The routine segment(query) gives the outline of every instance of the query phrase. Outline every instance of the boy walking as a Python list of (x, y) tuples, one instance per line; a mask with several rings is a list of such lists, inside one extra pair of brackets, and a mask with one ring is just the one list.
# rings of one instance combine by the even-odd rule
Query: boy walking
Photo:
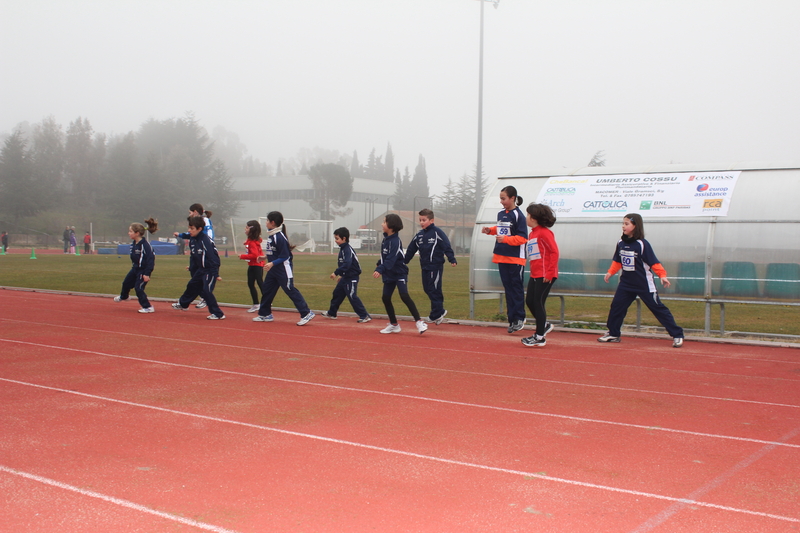
[(346, 296), (359, 318), (358, 323), (370, 322), (371, 318), (357, 293), (357, 289), (361, 268), (356, 254), (349, 242), (350, 232), (345, 226), (334, 230), (334, 240), (340, 249), (337, 262), (337, 269), (330, 275), (330, 279), (338, 279), (336, 287), (334, 288), (329, 310), (321, 314), (327, 318), (336, 319), (338, 310)]
[(172, 307), (179, 310), (186, 310), (191, 302), (199, 295), (207, 302), (210, 313), (206, 318), (212, 320), (220, 320), (226, 317), (218, 305), (213, 293), (216, 282), (221, 279), (219, 276), (220, 258), (213, 242), (204, 231), (205, 223), (202, 217), (191, 215), (188, 219), (188, 232), (190, 236), (190, 263), (195, 265), (195, 269), (184, 293), (177, 303), (173, 303)]
[(428, 321), (440, 325), (448, 312), (444, 308), (444, 299), (442, 289), (442, 280), (445, 258), (454, 267), (458, 265), (449, 240), (444, 232), (434, 224), (434, 212), (429, 209), (422, 209), (419, 213), (419, 222), (422, 229), (414, 237), (408, 247), (405, 256), (405, 263), (408, 264), (419, 250), (423, 288), (431, 303), (431, 309)]

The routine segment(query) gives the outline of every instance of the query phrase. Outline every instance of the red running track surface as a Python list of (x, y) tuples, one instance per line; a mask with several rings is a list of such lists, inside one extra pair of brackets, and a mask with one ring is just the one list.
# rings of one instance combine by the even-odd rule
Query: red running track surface
[(135, 301), (118, 303), (105, 298), (0, 290), (0, 403), (0, 531), (51, 532), (133, 531), (304, 532), (514, 532), (751, 532), (800, 531), (800, 350), (794, 348), (691, 342), (672, 350), (670, 339), (626, 338), (618, 345), (602, 345), (586, 334), (552, 332), (545, 348), (526, 348), (504, 329), (444, 324), (419, 335), (411, 322), (403, 322), (401, 334), (381, 335), (382, 321), (357, 324), (354, 318), (316, 319), (304, 327), (295, 326), (298, 313), (278, 312), (273, 323), (254, 323), (242, 308), (227, 308), (225, 321), (207, 321), (205, 310), (176, 311), (157, 301), (155, 314), (141, 315)]

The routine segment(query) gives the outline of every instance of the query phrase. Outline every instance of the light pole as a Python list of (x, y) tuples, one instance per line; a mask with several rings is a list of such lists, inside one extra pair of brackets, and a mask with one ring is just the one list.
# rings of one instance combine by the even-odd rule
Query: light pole
[(479, 63), (479, 92), (478, 115), (478, 142), (477, 155), (476, 176), (475, 180), (476, 192), (475, 196), (476, 200), (475, 211), (477, 215), (482, 199), (482, 128), (483, 100), (483, 62), (484, 24), (484, 2), (491, 2), (497, 8), (500, 0), (479, 0), (480, 4), (480, 40)]

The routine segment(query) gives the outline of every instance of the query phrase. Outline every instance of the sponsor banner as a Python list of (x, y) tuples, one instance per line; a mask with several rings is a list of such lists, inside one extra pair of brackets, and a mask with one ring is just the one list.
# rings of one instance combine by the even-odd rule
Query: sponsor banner
[(551, 206), (558, 218), (584, 218), (618, 216), (633, 212), (658, 217), (681, 217), (726, 216), (740, 171), (652, 174), (638, 174), (552, 177), (547, 180), (538, 195), (537, 202)]

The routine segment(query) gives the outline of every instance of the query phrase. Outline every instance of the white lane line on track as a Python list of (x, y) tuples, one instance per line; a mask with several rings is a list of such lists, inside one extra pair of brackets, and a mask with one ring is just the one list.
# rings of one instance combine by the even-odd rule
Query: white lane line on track
[[(699, 432), (669, 428), (603, 420), (510, 408), (463, 402), (365, 389), (267, 376), (242, 372), (190, 365), (179, 363), (166, 362), (130, 356), (117, 355), (108, 353), (12, 340), (8, 342), (55, 350), (60, 350), (146, 363), (214, 373), (239, 376), (300, 385), (326, 388), (364, 394), (370, 394), (463, 407), (492, 410), (496, 411), (535, 416), (637, 429), (702, 437), (760, 444), (776, 445), (791, 448), (800, 448), (800, 444), (794, 444), (749, 438)], [(6, 381), (4, 377), (0, 381)]]
[(164, 512), (152, 509), (136, 503), (97, 492), (84, 489), (48, 478), (0, 465), (0, 471), (51, 486), (70, 491), (89, 497), (98, 499), (115, 505), (124, 507), (190, 526), (217, 533), (238, 533), (238, 532), (217, 526), (212, 525)]
[[(756, 376), (750, 375), (656, 367), (639, 366), (626, 364), (566, 359), (562, 357), (556, 358), (537, 356), (537, 360), (544, 360), (565, 363), (646, 371), (661, 371), (679, 374), (702, 375), (748, 379), (752, 380), (785, 381), (793, 383), (799, 383), (800, 379), (793, 379)], [(246, 349), (251, 347), (220, 344), (202, 341), (195, 341), (188, 339), (147, 335), (138, 333), (85, 327), (5, 318), (0, 318), (0, 321), (4, 321), (93, 332), (158, 339), (170, 341), (213, 345), (211, 346), (232, 347)], [(749, 360), (755, 363), (769, 363), (793, 365), (798, 365), (797, 361), (735, 358), (705, 354), (694, 354), (702, 357), (740, 362)], [(477, 351), (470, 351), (459, 348), (438, 348), (438, 352), (454, 352), (458, 354), (465, 354), (500, 356), (510, 357), (520, 359), (519, 355), (515, 354)], [(333, 359), (389, 365), (394, 364), (383, 362), (288, 352), (258, 348), (257, 350), (268, 352), (283, 353)], [(251, 331), (215, 324), (215, 330), (223, 330), (240, 333)], [(387, 342), (359, 340), (358, 344), (371, 344), (376, 346), (385, 347)], [(295, 334), (271, 331), (269, 335), (295, 338)], [(418, 366), (395, 364), (399, 367), (423, 368), (428, 370), (451, 371), (446, 369), (437, 369)], [(181, 327), (192, 326), (203, 329), (203, 324), (188, 324), (180, 323)], [(624, 350), (624, 347), (606, 346), (602, 349), (611, 349)], [(394, 342), (393, 346), (404, 346), (413, 349), (418, 347), (410, 345), (406, 346)], [(321, 337), (315, 337), (326, 342), (330, 341), (330, 337)], [(312, 335), (303, 334), (307, 338), (316, 338)], [(592, 344), (596, 349), (600, 346)], [(648, 354), (655, 350), (647, 350)]]
[(584, 482), (534, 473), (454, 460), (411, 452), (293, 431), (187, 412), (84, 393), (9, 379), (0, 378), (0, 381), (61, 393), (124, 405), (215, 422), (271, 432), (285, 435), (386, 453), (426, 460), (462, 467), (478, 469), (486, 471), (516, 475), (569, 485), (678, 503), (685, 503), (696, 506), (796, 523), (800, 523), (800, 518), (791, 517), (737, 508), (693, 500)]
[[(775, 445), (767, 445), (752, 454), (690, 494), (685, 499), (690, 501), (701, 497), (730, 479), (739, 472), (745, 469), (775, 449)], [(658, 527), (679, 512), (686, 508), (689, 504), (682, 502), (675, 502), (666, 509), (641, 524), (630, 533), (646, 533)], [(781, 442), (792, 439), (800, 433), (800, 428), (796, 428), (780, 438)]]
[[(117, 332), (121, 335), (129, 335), (151, 339), (203, 345), (237, 349), (250, 352), (255, 351), (300, 357), (334, 360), (352, 363), (363, 363), (402, 368), (446, 373), (534, 382), (578, 387), (593, 388), (617, 391), (680, 397), (695, 399), (729, 402), (798, 409), (800, 405), (721, 397), (632, 388), (554, 380), (529, 377), (451, 369), (446, 369), (399, 363), (323, 355), (264, 348), (216, 343), (186, 339), (178, 339), (124, 332)], [(7, 341), (23, 344), (38, 345), (22, 341)], [(61, 348), (57, 346), (40, 345), (49, 348)], [(125, 357), (111, 354), (100, 354), (118, 357)], [(101, 330), (87, 330), (91, 331), (103, 331)]]

